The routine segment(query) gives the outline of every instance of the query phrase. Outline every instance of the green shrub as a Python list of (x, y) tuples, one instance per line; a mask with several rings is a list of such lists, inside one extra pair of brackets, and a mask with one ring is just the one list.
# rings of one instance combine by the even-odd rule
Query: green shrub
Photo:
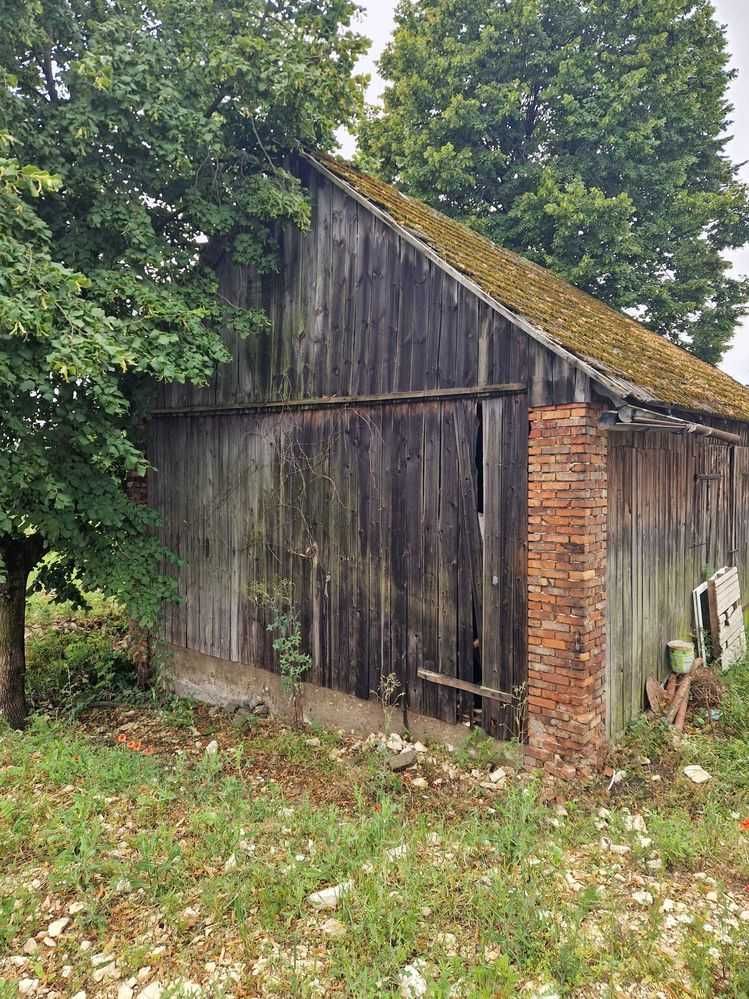
[(75, 714), (95, 701), (114, 701), (131, 697), (135, 692), (135, 669), (126, 649), (127, 622), (124, 616), (106, 608), (102, 614), (92, 611), (86, 616), (76, 615), (73, 619), (53, 621), (45, 627), (38, 626), (27, 636), (27, 694), (32, 709)]

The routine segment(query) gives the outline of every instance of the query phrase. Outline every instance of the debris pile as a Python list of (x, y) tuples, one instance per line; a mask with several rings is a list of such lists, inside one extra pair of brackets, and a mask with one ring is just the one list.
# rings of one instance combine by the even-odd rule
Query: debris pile
[(689, 707), (706, 712), (707, 720), (714, 721), (719, 717), (719, 706), (724, 693), (724, 686), (715, 671), (704, 665), (703, 659), (697, 658), (689, 671), (679, 674), (672, 672), (663, 685), (653, 676), (647, 677), (646, 692), (650, 708), (649, 717), (655, 720), (662, 720), (679, 731), (683, 731)]

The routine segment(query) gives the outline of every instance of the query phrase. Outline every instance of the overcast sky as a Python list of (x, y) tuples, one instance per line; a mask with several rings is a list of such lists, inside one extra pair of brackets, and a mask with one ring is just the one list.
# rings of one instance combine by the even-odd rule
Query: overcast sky
[[(733, 84), (731, 97), (735, 108), (733, 119), (731, 153), (735, 160), (741, 162), (749, 160), (749, 0), (713, 0), (720, 21), (727, 26), (727, 36), (733, 64), (740, 72)], [(372, 76), (368, 95), (369, 102), (376, 102), (381, 95), (383, 84), (377, 73), (375, 65), (392, 32), (395, 0), (357, 0), (365, 10), (360, 26), (361, 32), (373, 41), (369, 54), (361, 60), (359, 70)], [(749, 384), (749, 318), (742, 328), (737, 330), (733, 346), (726, 356), (721, 367), (740, 380)], [(737, 272), (749, 275), (749, 246), (735, 253), (732, 258)], [(354, 147), (353, 140), (347, 137), (342, 140), (343, 155), (351, 155)], [(745, 166), (742, 173), (749, 182), (749, 166)]]

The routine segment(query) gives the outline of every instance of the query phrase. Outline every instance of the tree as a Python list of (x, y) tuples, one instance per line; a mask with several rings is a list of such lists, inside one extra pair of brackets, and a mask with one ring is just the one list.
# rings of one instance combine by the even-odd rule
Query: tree
[(723, 252), (749, 240), (749, 195), (725, 151), (730, 114), (726, 42), (709, 0), (400, 0), (393, 39), (379, 65), (388, 82), (382, 111), (372, 110), (360, 131), (361, 159), (412, 194), (467, 222), (503, 245), (519, 251), (712, 362), (718, 362), (749, 299), (749, 284), (731, 277)]
[(149, 386), (159, 381), (203, 383), (228, 355), (221, 334), (227, 328), (246, 337), (268, 322), (262, 314), (237, 310), (220, 301), (210, 264), (216, 245), (263, 271), (275, 267), (273, 227), (284, 220), (308, 226), (309, 208), (300, 184), (283, 167), (284, 158), (300, 144), (331, 147), (335, 128), (350, 122), (360, 104), (362, 83), (351, 71), (364, 42), (346, 28), (355, 7), (346, 0), (247, 0), (234, 4), (208, 0), (122, 0), (115, 4), (98, 0), (13, 0), (5, 5), (4, 30), (0, 42), (0, 118), (4, 126), (0, 163), (0, 714), (17, 727), (24, 723), (24, 608), (28, 573), (39, 564), (40, 579), (64, 598), (76, 587), (97, 587), (118, 597), (141, 624), (152, 624), (162, 600), (174, 594), (151, 512), (129, 501), (122, 486), (128, 472), (146, 469), (137, 427)]

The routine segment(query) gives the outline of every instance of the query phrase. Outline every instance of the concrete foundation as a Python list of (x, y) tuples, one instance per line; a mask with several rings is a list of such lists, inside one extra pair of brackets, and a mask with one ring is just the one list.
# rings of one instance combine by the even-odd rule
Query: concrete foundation
[[(222, 705), (239, 702), (253, 695), (262, 696), (272, 715), (291, 719), (290, 701), (282, 688), (279, 676), (265, 669), (237, 662), (216, 658), (184, 648), (169, 645), (175, 694), (211, 704)], [(341, 692), (306, 683), (303, 687), (303, 710), (305, 722), (313, 722), (325, 727), (361, 736), (383, 731), (386, 724), (382, 706), (374, 699), (365, 701)], [(414, 739), (458, 746), (468, 738), (471, 729), (463, 725), (454, 725), (409, 711), (408, 716), (408, 730)], [(390, 730), (402, 733), (405, 729), (401, 711), (395, 710), (390, 723)], [(515, 744), (506, 743), (509, 753), (519, 749)]]

